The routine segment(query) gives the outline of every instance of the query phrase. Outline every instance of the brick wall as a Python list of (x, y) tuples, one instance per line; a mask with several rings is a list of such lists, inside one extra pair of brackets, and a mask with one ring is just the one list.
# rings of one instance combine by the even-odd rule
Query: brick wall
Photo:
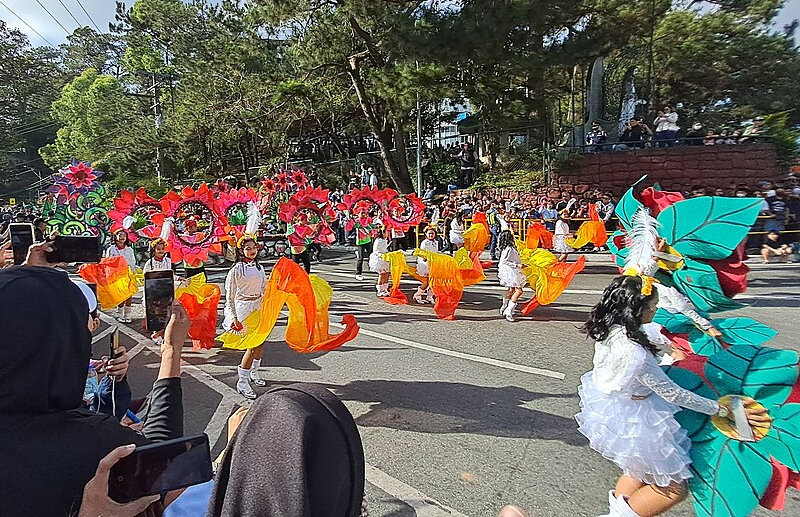
[(588, 185), (612, 191), (616, 195), (622, 194), (629, 186), (643, 175), (648, 174), (647, 185), (659, 182), (664, 190), (687, 191), (698, 185), (707, 187), (729, 189), (733, 183), (753, 188), (760, 179), (777, 180), (782, 176), (774, 148), (769, 144), (751, 144), (739, 145), (699, 146), (686, 146), (661, 149), (646, 149), (631, 151), (605, 152), (582, 155), (575, 169), (562, 171), (553, 180), (570, 190), (569, 185)]

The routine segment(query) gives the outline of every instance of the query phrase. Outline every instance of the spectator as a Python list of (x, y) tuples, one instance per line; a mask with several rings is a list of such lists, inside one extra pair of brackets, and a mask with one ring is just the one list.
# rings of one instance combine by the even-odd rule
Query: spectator
[(769, 213), (769, 218), (765, 223), (765, 231), (769, 232), (774, 231), (781, 232), (785, 230), (785, 224), (788, 216), (787, 205), (787, 201), (784, 189), (768, 190), (765, 200), (768, 205)]
[(591, 130), (586, 136), (587, 152), (598, 152), (604, 150), (602, 145), (606, 143), (608, 137), (607, 133), (600, 126), (599, 122), (596, 121), (592, 123)]
[(599, 218), (604, 222), (607, 230), (615, 230), (611, 221), (611, 219), (614, 215), (615, 207), (611, 194), (606, 193), (602, 195), (601, 200), (598, 204), (597, 209)]
[(704, 139), (703, 140), (703, 145), (707, 146), (711, 146), (715, 145), (718, 135), (716, 135), (713, 129), (709, 129), (706, 133), (706, 135)]
[(321, 386), (309, 384), (295, 384), (273, 389), (255, 401), (242, 420), (229, 442), (214, 483), (208, 483), (181, 495), (165, 512), (165, 517), (181, 515), (207, 515), (213, 517), (253, 516), (266, 517), (304, 516), (309, 517), (359, 517), (367, 512), (364, 501), (365, 465), (362, 443), (353, 417), (339, 399)]
[(467, 186), (471, 185), (476, 177), (476, 172), (479, 159), (479, 155), (469, 142), (463, 144), (459, 153), (453, 156), (458, 160), (460, 172), (460, 180), (462, 185)]
[(360, 178), (361, 188), (365, 187), (369, 185), (370, 175), (369, 170), (365, 163), (361, 163), (360, 168)]
[(789, 256), (792, 252), (791, 247), (781, 241), (780, 234), (778, 231), (773, 230), (768, 232), (766, 240), (762, 246), (761, 255), (765, 264), (769, 263), (772, 256), (778, 257), (781, 262), (788, 262)]
[(762, 135), (765, 129), (764, 125), (766, 120), (762, 117), (756, 117), (751, 125), (747, 126), (744, 131), (743, 136), (740, 141), (743, 143), (755, 139), (759, 136)]
[(677, 134), (680, 128), (677, 124), (678, 118), (677, 113), (673, 112), (670, 106), (665, 106), (662, 111), (659, 111), (654, 121), (655, 131), (655, 138), (658, 147), (670, 147), (674, 145)]
[(545, 208), (541, 212), (541, 216), (543, 220), (543, 223), (547, 230), (551, 231), (551, 232), (555, 230), (556, 222), (559, 212), (555, 209), (555, 205), (552, 201), (548, 201)]
[(47, 236), (47, 224), (44, 219), (40, 218), (36, 218), (33, 223), (34, 229), (34, 242), (44, 242)]
[(428, 182), (427, 189), (425, 192), (423, 197), (423, 201), (430, 202), (432, 202), (435, 196), (436, 192), (436, 191), (432, 184)]
[(691, 130), (687, 132), (685, 136), (687, 145), (698, 146), (703, 145), (706, 134), (704, 131), (702, 124), (698, 121), (693, 123)]
[(494, 201), (490, 203), (490, 208), (487, 212), (487, 221), (489, 225), (490, 235), (490, 256), (493, 261), (497, 260), (496, 247), (501, 225), (498, 216), (500, 214), (498, 204)]
[(378, 187), (378, 178), (376, 173), (373, 167), (369, 167), (368, 170), (369, 177), (368, 178), (368, 184), (371, 189), (377, 189)]
[[(91, 413), (81, 408), (92, 337), (86, 325), (89, 311), (86, 299), (64, 273), (45, 267), (23, 267), (0, 271), (0, 326), (5, 334), (0, 349), (0, 426), (3, 430), (3, 439), (0, 443), (0, 458), (15, 458), (13, 468), (3, 469), (0, 478), (4, 494), (0, 503), (0, 513), (6, 517), (37, 515), (70, 515), (79, 507), (87, 512), (80, 515), (111, 515), (106, 511), (98, 511), (98, 500), (111, 503), (107, 496), (107, 486), (100, 486), (100, 494), (86, 483), (99, 471), (100, 460), (120, 446), (175, 438), (183, 435), (183, 414), (180, 378), (180, 353), (189, 325), (188, 316), (178, 304), (167, 328), (160, 370), (151, 395), (150, 409), (141, 435), (123, 426), (112, 416)], [(27, 262), (31, 265), (48, 266), (43, 257), (50, 244), (32, 246)], [(118, 459), (116, 454), (106, 465)]]
[(645, 143), (652, 134), (652, 132), (648, 126), (637, 119), (638, 118), (633, 117), (620, 137), (617, 144), (614, 147), (615, 150), (628, 150), (632, 148), (644, 148)]

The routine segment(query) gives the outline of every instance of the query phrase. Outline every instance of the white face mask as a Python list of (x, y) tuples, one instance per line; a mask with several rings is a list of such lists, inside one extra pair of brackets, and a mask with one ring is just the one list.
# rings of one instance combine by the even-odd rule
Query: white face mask
[(736, 197), (746, 197), (746, 194), (742, 192), (737, 192), (736, 195)]

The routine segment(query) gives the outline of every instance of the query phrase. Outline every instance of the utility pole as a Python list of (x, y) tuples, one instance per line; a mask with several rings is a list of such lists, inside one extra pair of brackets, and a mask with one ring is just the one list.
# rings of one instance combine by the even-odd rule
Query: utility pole
[(138, 75), (151, 78), (151, 86), (143, 93), (125, 93), (128, 95), (148, 100), (150, 103), (149, 108), (153, 113), (157, 137), (156, 150), (156, 160), (155, 167), (158, 184), (161, 185), (162, 181), (162, 158), (160, 148), (158, 144), (158, 135), (163, 124), (164, 120), (159, 89), (165, 81), (169, 81), (170, 85), (174, 79), (173, 75), (156, 73), (145, 71), (137, 71)]
[[(417, 191), (419, 196), (423, 196), (423, 185), (422, 162), (422, 130), (421, 107), (419, 91), (418, 90), (416, 98), (416, 134), (417, 140), (416, 157), (417, 179)], [(417, 69), (419, 69), (419, 63), (416, 62)]]

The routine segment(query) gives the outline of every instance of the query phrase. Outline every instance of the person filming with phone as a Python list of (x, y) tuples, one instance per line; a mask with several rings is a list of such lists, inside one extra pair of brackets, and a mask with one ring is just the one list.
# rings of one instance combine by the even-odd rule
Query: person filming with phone
[(153, 496), (122, 504), (108, 497), (108, 475), (114, 464), (140, 446), (181, 437), (183, 433), (183, 409), (180, 373), (181, 347), (187, 335), (190, 322), (183, 308), (175, 304), (166, 330), (159, 373), (150, 396), (150, 406), (141, 434), (123, 426), (111, 415), (93, 413), (83, 408), (83, 397), (92, 344), (91, 332), (87, 325), (89, 310), (87, 299), (64, 272), (54, 269), (46, 258), (54, 245), (47, 242), (31, 246), (24, 266), (0, 270), (0, 326), (5, 334), (0, 347), (0, 457), (7, 467), (0, 472), (0, 515), (6, 517), (25, 516), (74, 515), (85, 517), (101, 515), (132, 516), (139, 514), (160, 497)]

